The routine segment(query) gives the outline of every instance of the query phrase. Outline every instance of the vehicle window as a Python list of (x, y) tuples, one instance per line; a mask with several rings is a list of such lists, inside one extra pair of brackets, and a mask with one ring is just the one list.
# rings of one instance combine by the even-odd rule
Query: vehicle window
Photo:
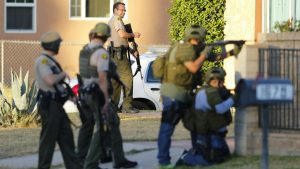
[(152, 67), (153, 62), (152, 60), (149, 64), (147, 74), (147, 82), (152, 83), (160, 83), (160, 80), (156, 78), (153, 76), (153, 72)]

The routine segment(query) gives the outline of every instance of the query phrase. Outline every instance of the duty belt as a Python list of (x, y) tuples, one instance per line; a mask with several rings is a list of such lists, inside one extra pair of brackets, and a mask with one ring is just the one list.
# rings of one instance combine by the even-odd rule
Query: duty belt
[(37, 100), (39, 100), (44, 97), (45, 98), (56, 100), (59, 100), (63, 98), (67, 97), (67, 93), (63, 93), (63, 94), (54, 92), (39, 90), (37, 96)]

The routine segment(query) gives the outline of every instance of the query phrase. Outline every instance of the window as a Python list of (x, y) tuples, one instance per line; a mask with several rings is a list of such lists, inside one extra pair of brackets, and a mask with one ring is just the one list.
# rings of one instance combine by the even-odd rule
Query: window
[(6, 0), (5, 3), (5, 32), (12, 33), (18, 33), (18, 32), (22, 33), (26, 32), (30, 33), (35, 32), (35, 27), (36, 29), (35, 22), (35, 0)]
[(101, 18), (106, 19), (110, 18), (113, 14), (112, 8), (114, 3), (119, 1), (125, 3), (127, 7), (127, 1), (129, 0), (70, 0), (70, 17), (73, 18), (80, 18), (84, 19), (89, 18), (97, 18), (97, 19)]
[(152, 83), (160, 83), (160, 80), (154, 77), (152, 67), (153, 61), (149, 63), (147, 74), (147, 82)]
[(300, 11), (296, 9), (300, 9), (300, 1), (296, 0), (264, 0), (263, 3), (263, 11), (264, 9), (263, 16), (263, 31), (266, 32), (271, 32), (274, 30), (274, 26), (276, 22), (280, 23), (287, 20), (292, 19), (294, 23), (300, 21)]

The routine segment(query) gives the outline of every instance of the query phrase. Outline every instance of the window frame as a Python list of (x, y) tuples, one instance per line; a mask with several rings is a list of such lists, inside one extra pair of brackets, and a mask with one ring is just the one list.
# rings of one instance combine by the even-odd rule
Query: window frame
[[(274, 32), (272, 31), (271, 18), (271, 0), (263, 0), (262, 3), (262, 32), (267, 33)], [(289, 6), (288, 12), (289, 18), (288, 18), (285, 20), (289, 19), (297, 17), (295, 15), (294, 17), (295, 11), (293, 9), (294, 4), (295, 6), (294, 2), (296, 2), (296, 0), (287, 0), (287, 2)]]
[[(88, 17), (84, 16), (86, 15), (86, 0), (80, 0), (81, 2), (81, 15), (80, 17), (76, 16), (71, 16), (71, 10), (72, 4), (72, 0), (69, 0), (69, 19), (72, 20), (103, 20), (107, 21), (113, 16), (113, 12), (112, 10), (114, 2), (114, 0), (110, 0), (110, 5), (109, 10), (110, 8), (109, 12), (110, 11), (109, 17)], [(124, 4), (125, 2), (126, 10), (128, 7), (128, 0), (123, 0)], [(124, 19), (127, 20), (128, 18), (128, 9), (124, 17)]]
[[(32, 4), (31, 2), (26, 3), (28, 2), (21, 3), (17, 2), (7, 2), (7, 0), (4, 0), (4, 32), (7, 33), (36, 33), (36, 11), (37, 9), (36, 4), (36, 0), (33, 0)], [(7, 29), (7, 7), (31, 7), (32, 9), (32, 28), (31, 30), (17, 29)]]

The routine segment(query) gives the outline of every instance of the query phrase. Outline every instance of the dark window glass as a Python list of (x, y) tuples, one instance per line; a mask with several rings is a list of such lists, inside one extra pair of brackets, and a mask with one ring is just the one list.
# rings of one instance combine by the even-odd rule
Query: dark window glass
[(86, 17), (109, 17), (110, 11), (110, 0), (87, 0), (86, 3)]
[(150, 62), (148, 67), (149, 67), (147, 74), (147, 82), (155, 83), (159, 83), (161, 81), (153, 76), (153, 72), (152, 67), (153, 62), (154, 61)]
[(27, 3), (33, 3), (34, 0), (26, 0)]
[(32, 30), (33, 28), (33, 23), (32, 25), (33, 19), (33, 11), (32, 7), (7, 7), (7, 13), (6, 17), (7, 23), (7, 29), (15, 29), (28, 30)]
[(15, 2), (15, 0), (8, 0), (5, 2)]
[(24, 3), (26, 1), (24, 0), (16, 0), (17, 3)]

